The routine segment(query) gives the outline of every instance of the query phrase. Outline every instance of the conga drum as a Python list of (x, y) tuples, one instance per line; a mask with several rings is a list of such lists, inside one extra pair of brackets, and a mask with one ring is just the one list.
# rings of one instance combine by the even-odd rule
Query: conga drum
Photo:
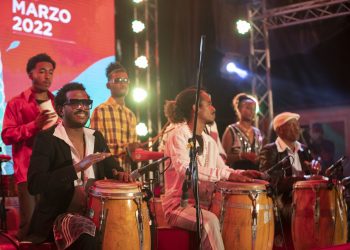
[(242, 250), (260, 249), (272, 249), (274, 237), (274, 227), (273, 202), (271, 198), (267, 196), (266, 186), (267, 182), (261, 181), (254, 183), (217, 182), (217, 183), (210, 211), (217, 215), (219, 219), (221, 227), (221, 231), (225, 247), (225, 249), (238, 249)]
[(296, 182), (293, 187), (293, 197), (292, 230), (292, 234), (294, 246), (296, 250), (310, 249), (318, 247), (323, 247), (347, 242), (346, 241), (347, 236), (346, 207), (342, 196), (340, 199), (337, 185), (334, 185), (326, 180), (309, 180)]
[(89, 194), (88, 215), (93, 221), (97, 227), (98, 234), (100, 233), (102, 241), (102, 250), (108, 250), (121, 249), (130, 250), (139, 249), (150, 250), (151, 248), (150, 232), (149, 219), (149, 215), (146, 203), (142, 199), (143, 196), (140, 187), (138, 183), (123, 183), (113, 180), (101, 180), (95, 182), (94, 186), (90, 187)]

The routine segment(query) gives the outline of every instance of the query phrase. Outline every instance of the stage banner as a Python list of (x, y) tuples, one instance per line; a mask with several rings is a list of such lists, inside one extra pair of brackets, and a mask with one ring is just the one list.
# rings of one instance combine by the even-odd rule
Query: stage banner
[[(26, 73), (26, 64), (29, 58), (39, 53), (48, 53), (57, 63), (51, 90), (54, 92), (67, 82), (75, 81), (83, 83), (94, 102), (94, 107), (108, 98), (109, 94), (105, 86), (107, 80), (105, 76), (105, 67), (115, 59), (115, 41), (114, 0), (33, 0), (0, 0), (0, 7), (0, 127), (1, 131), (5, 106), (7, 101), (32, 85)], [(2, 153), (10, 154), (10, 147), (5, 147), (1, 140)]]

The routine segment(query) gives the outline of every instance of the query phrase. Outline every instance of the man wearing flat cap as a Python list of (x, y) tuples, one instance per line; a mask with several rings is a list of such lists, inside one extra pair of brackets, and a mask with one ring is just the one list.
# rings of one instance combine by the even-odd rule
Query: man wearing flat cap
[(277, 247), (282, 247), (283, 241), (281, 235), (281, 227), (278, 219), (281, 219), (288, 249), (293, 246), (290, 232), (291, 224), (291, 214), (292, 210), (291, 206), (292, 200), (292, 193), (293, 185), (296, 181), (303, 180), (305, 175), (315, 171), (320, 168), (319, 164), (313, 161), (309, 150), (298, 141), (300, 134), (300, 130), (299, 121), (300, 115), (289, 112), (285, 112), (276, 116), (273, 121), (273, 127), (278, 137), (275, 142), (265, 145), (260, 152), (260, 171), (265, 171), (276, 165), (276, 168), (271, 170), (270, 174), (271, 178), (271, 183), (276, 196), (275, 202), (279, 211), (280, 218), (276, 218), (275, 240), (274, 245)]

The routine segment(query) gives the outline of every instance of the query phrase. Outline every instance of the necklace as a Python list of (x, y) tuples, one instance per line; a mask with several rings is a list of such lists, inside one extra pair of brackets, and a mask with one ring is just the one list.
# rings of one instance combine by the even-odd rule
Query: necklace
[[(204, 139), (205, 135), (203, 137), (203, 151), (201, 155), (197, 154), (196, 155), (197, 165), (198, 163), (199, 167), (203, 167), (204, 168), (208, 166), (208, 159), (209, 155), (208, 146), (208, 141), (207, 141)], [(191, 136), (192, 133), (191, 130), (187, 124), (187, 126), (189, 135)], [(198, 143), (198, 140), (197, 141)]]

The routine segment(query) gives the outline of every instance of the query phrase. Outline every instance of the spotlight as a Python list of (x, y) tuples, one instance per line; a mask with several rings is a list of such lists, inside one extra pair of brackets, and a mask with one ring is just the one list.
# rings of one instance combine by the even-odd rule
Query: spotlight
[(136, 125), (136, 132), (138, 136), (144, 136), (148, 134), (148, 130), (146, 125), (144, 124), (146, 123), (140, 123)]
[(135, 102), (139, 103), (145, 100), (148, 94), (147, 95), (147, 91), (142, 88), (134, 88), (133, 91), (133, 98)]
[(238, 20), (236, 23), (236, 28), (238, 32), (238, 33), (243, 35), (247, 33), (250, 29), (251, 27), (250, 23), (244, 20)]
[(144, 56), (139, 56), (135, 61), (135, 66), (140, 67), (138, 68), (142, 68), (144, 69), (148, 67), (148, 61), (146, 57)]
[(144, 30), (145, 28), (145, 24), (143, 22), (136, 20), (135, 19), (132, 23), (132, 28), (133, 32), (138, 33)]
[(245, 79), (248, 75), (247, 71), (240, 68), (236, 66), (237, 65), (233, 62), (228, 62), (225, 67), (227, 72), (231, 74), (235, 74), (239, 76), (241, 79)]
[(138, 4), (144, 1), (142, 0), (133, 0), (133, 3)]

